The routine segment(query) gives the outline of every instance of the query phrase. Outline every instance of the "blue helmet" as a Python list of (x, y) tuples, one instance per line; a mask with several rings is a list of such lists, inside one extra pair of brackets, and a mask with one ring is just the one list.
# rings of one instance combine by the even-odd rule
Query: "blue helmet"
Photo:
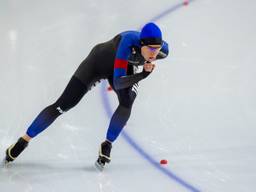
[(162, 33), (159, 27), (155, 24), (151, 22), (144, 25), (144, 26), (141, 31), (140, 36), (141, 44), (144, 45), (161, 45), (162, 43)]

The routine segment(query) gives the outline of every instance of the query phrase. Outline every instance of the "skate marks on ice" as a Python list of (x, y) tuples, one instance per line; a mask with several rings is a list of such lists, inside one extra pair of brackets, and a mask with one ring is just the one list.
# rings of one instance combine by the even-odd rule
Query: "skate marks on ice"
[(84, 162), (78, 163), (74, 162), (66, 163), (55, 162), (53, 163), (49, 161), (44, 161), (46, 162), (11, 162), (6, 164), (2, 162), (0, 174), (0, 180), (2, 181), (6, 181), (7, 183), (11, 181), (16, 182), (26, 179), (27, 182), (32, 182), (30, 181), (42, 179), (46, 181), (49, 178), (55, 177), (56, 179), (60, 179), (60, 175), (64, 176), (65, 175), (69, 177), (80, 175), (91, 175), (91, 173), (97, 173), (93, 164), (87, 164), (87, 166)]
[[(0, 168), (0, 189), (9, 189), (13, 187), (16, 189), (20, 188), (31, 189), (33, 192), (35, 185), (39, 185), (40, 192), (43, 188), (49, 190), (49, 185), (54, 190), (60, 189), (60, 186), (55, 183), (63, 183), (60, 185), (64, 186), (70, 186), (67, 184), (78, 184), (75, 186), (80, 187), (83, 185), (87, 187), (93, 184), (97, 191), (113, 191), (114, 189), (118, 191), (113, 182), (109, 174), (107, 168), (103, 171), (96, 170), (94, 164), (92, 163), (85, 164), (84, 162), (78, 163), (66, 162), (62, 163), (58, 162), (53, 163), (48, 161), (44, 162), (43, 161), (37, 162), (26, 162), (24, 161), (20, 162), (13, 162), (9, 163), (5, 166)], [(64, 191), (70, 191), (66, 187)], [(79, 188), (78, 191), (82, 191)], [(15, 183), (15, 185), (12, 184)]]
[(99, 162), (97, 161), (99, 160), (97, 160), (94, 165), (95, 165), (96, 170), (102, 172), (104, 168), (105, 165), (104, 165)]
[(2, 168), (6, 168), (8, 165), (8, 160), (7, 162), (5, 158), (3, 158), (1, 162), (0, 168), (1, 167)]
[(99, 159), (95, 161), (94, 165), (96, 169), (96, 170), (101, 172), (105, 169), (109, 167), (107, 166), (109, 166), (107, 162), (103, 163), (103, 161), (102, 163)]

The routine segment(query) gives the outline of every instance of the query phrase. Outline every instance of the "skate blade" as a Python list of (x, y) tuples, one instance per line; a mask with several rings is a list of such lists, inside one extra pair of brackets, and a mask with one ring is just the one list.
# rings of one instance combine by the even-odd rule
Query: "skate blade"
[(104, 165), (99, 163), (100, 162), (96, 161), (95, 164), (96, 169), (99, 171), (103, 171), (104, 167)]
[(8, 165), (11, 163), (4, 158), (1, 163), (1, 167), (5, 168), (9, 166)]

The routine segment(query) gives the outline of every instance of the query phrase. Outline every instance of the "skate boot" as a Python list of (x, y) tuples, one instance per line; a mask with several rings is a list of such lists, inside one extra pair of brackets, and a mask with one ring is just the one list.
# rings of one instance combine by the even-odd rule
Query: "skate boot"
[(5, 164), (6, 164), (15, 160), (20, 154), (28, 145), (28, 142), (21, 137), (22, 138), (19, 138), (17, 142), (9, 147), (6, 151), (6, 155), (5, 160), (4, 158)]
[(106, 140), (106, 141), (103, 142), (100, 147), (99, 152), (99, 156), (95, 164), (98, 169), (102, 171), (106, 163), (109, 163), (111, 161), (110, 154), (112, 146), (111, 142), (110, 142)]

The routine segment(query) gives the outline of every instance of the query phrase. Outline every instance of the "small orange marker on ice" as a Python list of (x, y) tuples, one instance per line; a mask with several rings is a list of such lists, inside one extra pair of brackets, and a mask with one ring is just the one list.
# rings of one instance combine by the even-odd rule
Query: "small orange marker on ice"
[(189, 4), (189, 0), (184, 0), (183, 5), (186, 6)]
[(107, 89), (108, 91), (112, 91), (113, 90), (111, 86), (110, 85)]
[(162, 159), (160, 162), (161, 165), (165, 165), (169, 163), (168, 162), (166, 159)]

